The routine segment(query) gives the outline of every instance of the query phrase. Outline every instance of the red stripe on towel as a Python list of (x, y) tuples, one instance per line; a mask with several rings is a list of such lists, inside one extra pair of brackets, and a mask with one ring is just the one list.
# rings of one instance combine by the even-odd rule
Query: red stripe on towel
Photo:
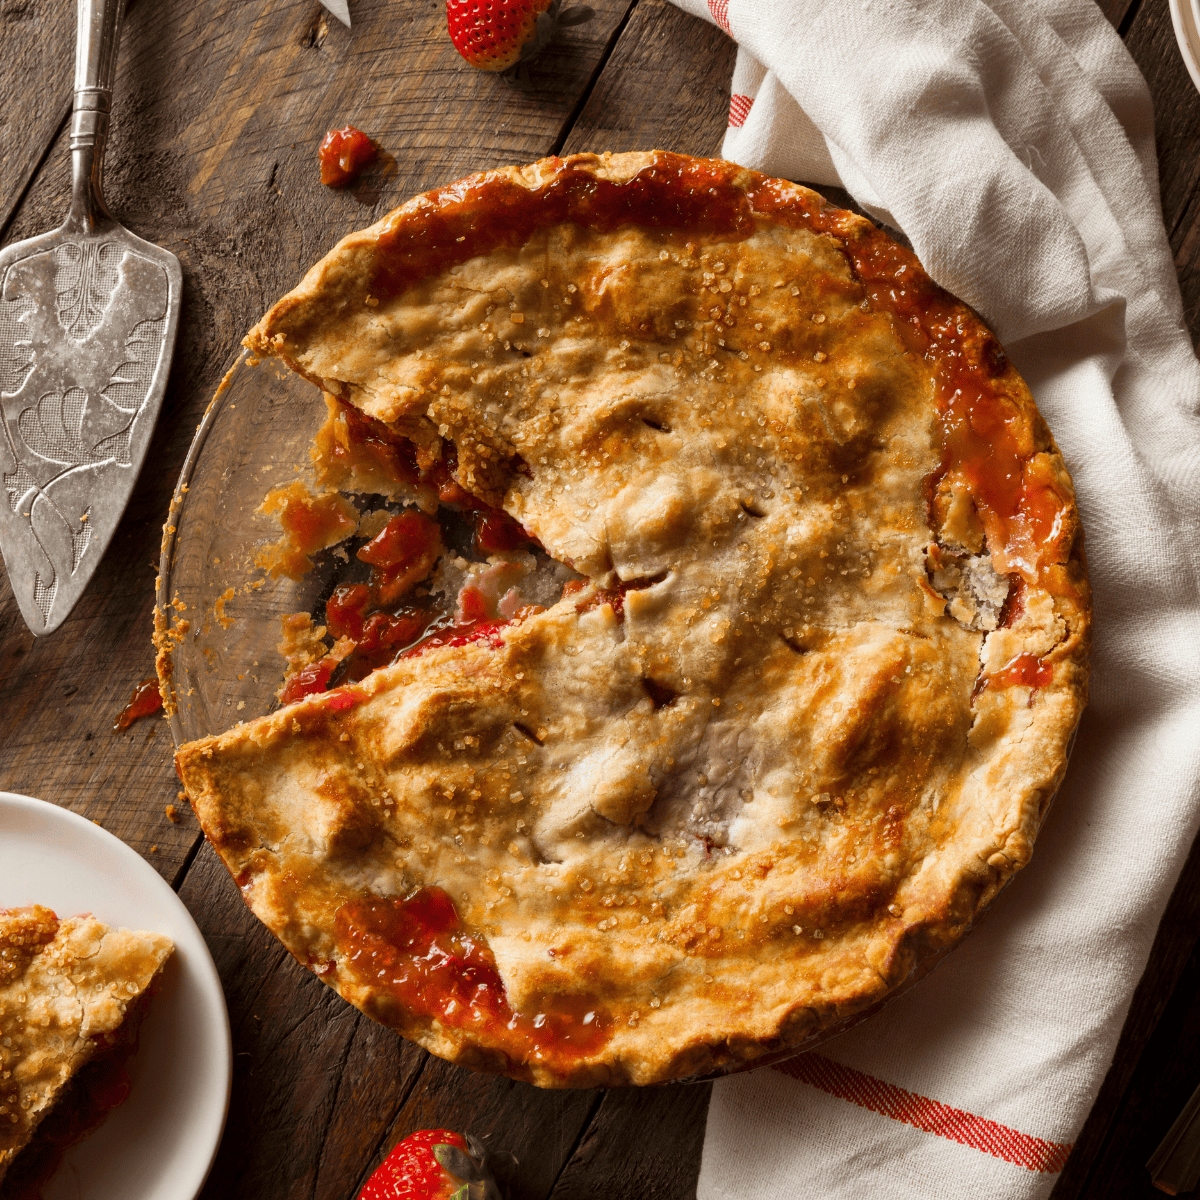
[(731, 33), (728, 17), (728, 4), (729, 0), (708, 0), (708, 7), (716, 23), (727, 33)]
[(754, 101), (753, 97), (735, 93), (731, 95), (730, 102), (728, 125), (732, 127), (741, 127), (748, 116)]
[(829, 1094), (921, 1130), (959, 1143), (1036, 1172), (1057, 1173), (1062, 1171), (1073, 1145), (1044, 1140), (909, 1091), (810, 1052), (778, 1064), (776, 1069)]

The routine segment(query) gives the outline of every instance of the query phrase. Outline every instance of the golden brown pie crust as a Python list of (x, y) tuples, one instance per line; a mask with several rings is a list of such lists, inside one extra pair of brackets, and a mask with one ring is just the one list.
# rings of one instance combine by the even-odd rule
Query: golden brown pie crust
[(0, 1105), (0, 1179), (78, 1071), (114, 1041), (131, 1007), (145, 992), (174, 949), (166, 936), (112, 928), (88, 915), (59, 920), (51, 910), (41, 906), (0, 911)]
[[(562, 158), (480, 175), (413, 199), (371, 228), (345, 238), (246, 338), (253, 352), (277, 355), (323, 389), (410, 436), (426, 464), (453, 444), (460, 484), (509, 513), (592, 584), (486, 642), (434, 649), (225, 733), (181, 747), (176, 763), (205, 831), (257, 914), (298, 958), (360, 1008), (442, 1057), (552, 1086), (644, 1084), (700, 1073), (797, 1046), (878, 1002), (960, 937), (1029, 855), (1086, 697), (1090, 599), (1072, 482), (1026, 387), (978, 316), (934, 285), (910, 252), (808, 190), (724, 163), (649, 153)], [(387, 958), (379, 932), (410, 898), (445, 892), (457, 911), (453, 949), (503, 1001), (488, 1011), (412, 1000), (410, 960)], [(532, 1033), (539, 1013), (559, 1013), (558, 1041)]]

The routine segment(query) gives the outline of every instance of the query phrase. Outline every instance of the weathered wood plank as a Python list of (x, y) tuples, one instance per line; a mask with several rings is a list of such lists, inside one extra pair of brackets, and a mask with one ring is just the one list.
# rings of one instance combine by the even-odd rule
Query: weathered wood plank
[(4, 229), (43, 156), (70, 111), (74, 62), (75, 6), (55, 0), (8, 0), (0, 5), (0, 113), (0, 232)]
[(564, 152), (666, 149), (703, 156), (715, 155), (727, 124), (730, 80), (736, 48), (732, 40), (715, 26), (689, 15), (664, 0), (641, 0), (632, 14), (622, 36), (564, 144)]
[(1126, 43), (1146, 78), (1153, 96), (1163, 216), (1171, 241), (1184, 302), (1185, 316), (1194, 341), (1200, 333), (1200, 97), (1188, 74), (1174, 36), (1168, 0), (1143, 0), (1126, 34)]
[(596, 1115), (553, 1190), (553, 1200), (589, 1200), (602, 1195), (608, 1200), (680, 1200), (695, 1195), (711, 1084), (685, 1084), (659, 1088), (611, 1090), (605, 1094)]

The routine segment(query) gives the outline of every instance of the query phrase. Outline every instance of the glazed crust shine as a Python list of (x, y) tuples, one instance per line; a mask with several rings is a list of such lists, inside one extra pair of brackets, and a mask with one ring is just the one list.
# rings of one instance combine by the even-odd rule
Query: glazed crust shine
[[(809, 1041), (880, 1001), (956, 941), (1027, 858), (1085, 701), (1090, 605), (1078, 518), (1068, 472), (1025, 386), (976, 315), (932, 284), (915, 258), (859, 217), (829, 207), (813, 192), (723, 163), (658, 153), (571, 157), (485, 174), (419, 197), (337, 247), (247, 337), (254, 352), (277, 355), (328, 392), (410, 436), (427, 463), (453, 446), (460, 484), (508, 512), (590, 584), (482, 643), (436, 648), (179, 751), (178, 769), (206, 832), (256, 913), (293, 953), (354, 1004), (442, 1057), (554, 1087), (653, 1083), (753, 1061)], [(446, 899), (436, 920), (405, 909)]]

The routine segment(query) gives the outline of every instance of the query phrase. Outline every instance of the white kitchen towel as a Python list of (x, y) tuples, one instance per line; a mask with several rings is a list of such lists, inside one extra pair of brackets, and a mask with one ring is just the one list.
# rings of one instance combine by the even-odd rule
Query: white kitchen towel
[(676, 0), (682, 7), (725, 28), (739, 42), (725, 157), (797, 181), (842, 184), (872, 213), (905, 232), (932, 277), (985, 315), (1029, 383), (1075, 477), (1096, 604), (1092, 691), (1068, 774), (1028, 865), (972, 935), (930, 977), (865, 1024), (792, 1063), (721, 1081), (714, 1089), (698, 1191), (700, 1199), (1033, 1198), (1050, 1192), (1103, 1080), (1163, 909), (1200, 822), (1200, 370), (1188, 335), (1159, 203), (1149, 94), (1131, 58), (1092, 0)]

